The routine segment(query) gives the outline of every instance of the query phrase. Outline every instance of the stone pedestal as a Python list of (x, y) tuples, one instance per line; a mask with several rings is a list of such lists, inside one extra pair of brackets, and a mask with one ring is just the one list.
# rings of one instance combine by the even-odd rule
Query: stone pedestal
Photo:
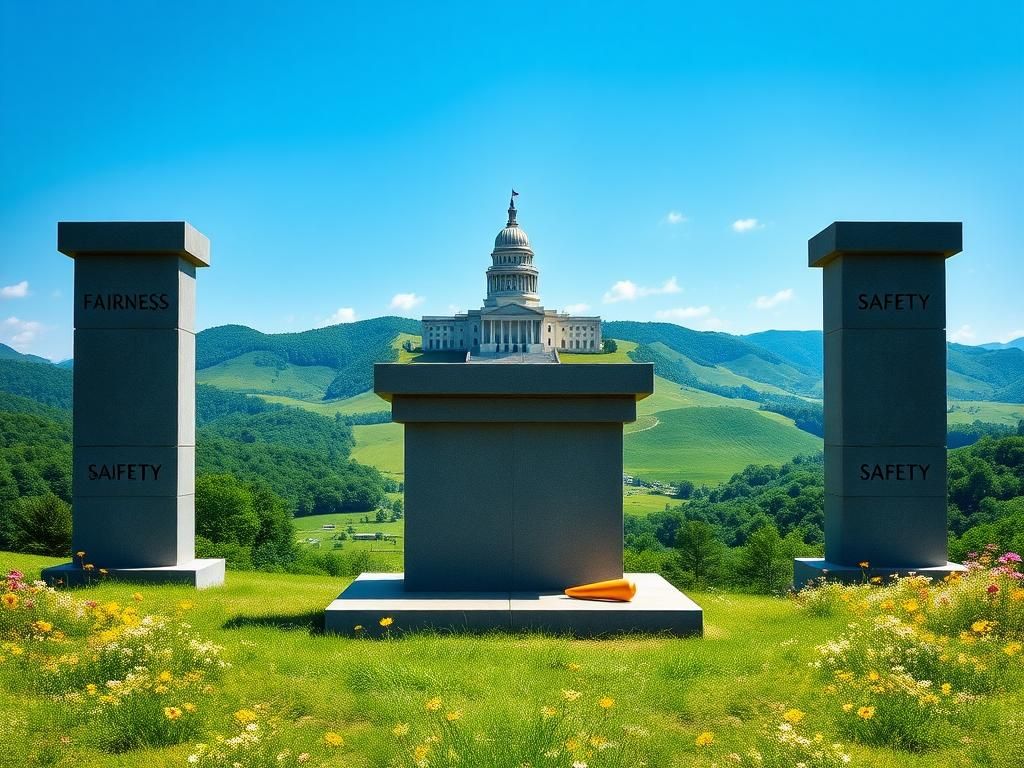
[[(195, 269), (209, 265), (209, 241), (186, 222), (61, 222), (58, 226), (58, 250), (75, 259), (73, 497), (73, 550), (85, 552), (83, 561), (108, 570), (113, 577), (150, 581), (175, 581), (204, 586), (223, 582), (224, 561), (194, 559), (195, 407)], [(82, 563), (45, 570), (47, 580), (73, 584)]]
[(658, 576), (638, 575), (638, 597), (631, 605), (574, 601), (561, 594), (566, 587), (623, 576), (622, 425), (636, 419), (636, 401), (653, 393), (652, 365), (467, 364), (375, 365), (375, 392), (391, 403), (393, 420), (405, 424), (405, 575), (364, 574), (327, 609), (326, 626), (333, 631), (348, 632), (356, 625), (373, 626), (384, 616), (395, 618), (394, 630), (448, 627), (476, 629), (543, 629), (586, 636), (638, 630), (688, 634), (701, 632), (702, 611)]
[(947, 562), (946, 493), (946, 420), (945, 259), (961, 251), (961, 223), (835, 222), (809, 241), (809, 266), (823, 268), (825, 480), (825, 560), (800, 558), (795, 565), (795, 586), (819, 577), (860, 580), (865, 575), (859, 564), (868, 561), (872, 575), (917, 571), (941, 575), (961, 567)]

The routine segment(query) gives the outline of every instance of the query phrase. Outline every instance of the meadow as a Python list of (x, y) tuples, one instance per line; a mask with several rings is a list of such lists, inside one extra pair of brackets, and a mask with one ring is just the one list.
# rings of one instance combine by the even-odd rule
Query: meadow
[(535, 634), (401, 635), (396, 627), (366, 627), (375, 638), (324, 636), (318, 630), (323, 607), (345, 587), (347, 579), (230, 572), (226, 586), (209, 590), (107, 583), (54, 595), (28, 583), (52, 559), (0, 552), (0, 567), (25, 573), (0, 585), (0, 750), (5, 765), (148, 768), (171, 766), (447, 766), (674, 767), (739, 765), (877, 768), (1016, 765), (1024, 742), (1021, 635), (1024, 625), (1024, 591), (1017, 580), (980, 566), (961, 582), (930, 586), (917, 579), (883, 587), (870, 584), (822, 589), (795, 599), (708, 592), (691, 595), (705, 608), (705, 638), (675, 639), (645, 635), (583, 641)]

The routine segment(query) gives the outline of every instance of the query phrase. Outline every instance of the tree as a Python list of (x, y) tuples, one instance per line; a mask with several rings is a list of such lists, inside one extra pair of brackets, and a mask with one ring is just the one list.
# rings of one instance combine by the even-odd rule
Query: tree
[(215, 475), (200, 475), (196, 480), (195, 506), (196, 510), (196, 533), (214, 543), (234, 543), (244, 547), (252, 547), (260, 530), (260, 519), (254, 505), (253, 495), (249, 488), (232, 475), (219, 474)]
[(618, 348), (617, 343), (614, 339), (605, 339), (602, 344), (602, 348), (603, 352), (608, 353), (612, 353), (616, 352)]
[(71, 537), (72, 523), (71, 506), (52, 492), (47, 492), (41, 495), (23, 497), (11, 502), (4, 502), (0, 516), (0, 547), (31, 554), (58, 556), (67, 556), (71, 550)]
[(693, 494), (695, 489), (695, 485), (692, 481), (686, 480), (680, 480), (677, 485), (677, 491), (674, 497), (681, 499), (690, 499)]
[(763, 593), (774, 593), (783, 591), (789, 586), (792, 575), (792, 559), (794, 555), (793, 543), (789, 538), (783, 539), (774, 523), (767, 523), (759, 527), (751, 533), (742, 549), (738, 569), (738, 574), (746, 584)]
[(719, 540), (715, 526), (701, 520), (689, 520), (680, 527), (676, 536), (676, 546), (682, 568), (693, 573), (695, 584), (706, 584), (713, 580), (718, 574), (722, 559), (724, 544)]

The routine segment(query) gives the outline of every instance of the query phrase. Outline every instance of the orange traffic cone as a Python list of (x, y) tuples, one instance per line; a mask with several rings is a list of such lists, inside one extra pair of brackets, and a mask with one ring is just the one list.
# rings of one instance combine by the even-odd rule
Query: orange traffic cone
[(624, 578), (618, 578), (569, 588), (565, 590), (565, 594), (570, 597), (580, 599), (607, 600), (628, 602), (632, 600), (637, 591), (636, 584)]

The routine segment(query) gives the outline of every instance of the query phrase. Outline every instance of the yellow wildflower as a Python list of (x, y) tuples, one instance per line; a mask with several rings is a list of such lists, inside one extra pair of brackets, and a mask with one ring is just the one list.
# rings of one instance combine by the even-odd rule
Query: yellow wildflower
[(172, 721), (180, 718), (182, 714), (182, 710), (178, 707), (168, 706), (163, 709), (165, 718)]
[(187, 712), (191, 713), (195, 712), (197, 708), (195, 704), (188, 702), (182, 704), (182, 708)]
[(616, 704), (613, 698), (605, 696), (600, 699), (598, 703), (601, 708), (607, 710), (611, 709)]
[(565, 746), (567, 750), (571, 752), (575, 752), (579, 750), (582, 746), (579, 740), (573, 737), (571, 737), (565, 741)]
[(84, 570), (89, 571), (91, 571), (95, 569), (94, 565), (90, 563), (87, 563), (82, 566)]
[(413, 750), (413, 754), (414, 760), (418, 763), (424, 760), (429, 752), (430, 748), (429, 744), (419, 744)]
[(166, 685), (162, 684), (155, 685), (154, 691), (159, 694), (167, 693), (169, 689)]
[(842, 706), (842, 710), (847, 713), (851, 711), (853, 711), (852, 710), (854, 706), (852, 703), (844, 703)]
[(168, 670), (164, 670), (158, 675), (156, 679), (160, 682), (166, 683), (172, 681), (173, 677), (172, 673)]
[(971, 626), (971, 630), (977, 634), (982, 635), (989, 633), (995, 625), (995, 622), (981, 618), (980, 620), (974, 621)]
[(324, 741), (328, 746), (335, 747), (341, 747), (345, 744), (343, 737), (339, 734), (329, 730), (324, 737)]
[(863, 569), (866, 569), (870, 567), (870, 562), (868, 561), (862, 561), (858, 563), (858, 566)]
[(553, 717), (557, 714), (557, 710), (553, 707), (549, 706), (542, 706), (540, 712), (544, 718), (549, 718)]
[(15, 593), (7, 592), (0, 599), (0, 603), (7, 609), (13, 609), (17, 607), (19, 603), (19, 598)]
[(33, 622), (31, 626), (37, 633), (44, 634), (51, 632), (54, 626), (49, 622), (41, 619)]
[(879, 605), (880, 609), (888, 611), (895, 609), (895, 604), (893, 600), (887, 599), (882, 601)]
[(1024, 646), (1019, 642), (1010, 642), (1003, 648), (1003, 652), (1009, 656), (1013, 656), (1020, 652)]
[(699, 747), (706, 747), (712, 745), (714, 742), (714, 734), (708, 730), (697, 735), (695, 741), (695, 745)]
[(951, 684), (945, 681), (940, 687), (943, 694), (947, 696), (951, 694), (952, 688)]
[(593, 734), (590, 738), (589, 742), (591, 746), (600, 749), (608, 744), (608, 740), (604, 737), (597, 734)]
[(908, 613), (912, 613), (916, 612), (919, 608), (919, 603), (915, 600), (911, 599), (902, 603), (902, 608)]
[(425, 709), (430, 712), (435, 712), (440, 709), (442, 705), (442, 701), (441, 697), (436, 696), (429, 699), (425, 704)]
[(873, 718), (875, 713), (875, 707), (871, 706), (861, 706), (857, 711), (857, 715), (861, 718), (867, 720)]
[(132, 595), (132, 599), (136, 601), (137, 602), (141, 602), (143, 599), (143, 595), (139, 592), (134, 592)]
[(924, 695), (920, 698), (921, 703), (926, 704), (935, 704), (939, 702), (939, 697), (933, 693), (929, 693)]
[(563, 697), (568, 701), (575, 701), (579, 699), (583, 695), (579, 692), (571, 689), (563, 689), (562, 692)]
[(90, 683), (86, 685), (86, 691), (88, 695), (95, 695), (98, 689), (95, 683)]
[(256, 721), (258, 719), (258, 715), (251, 709), (244, 708), (236, 711), (233, 716), (235, 720), (241, 724), (245, 724)]
[(567, 668), (569, 671), (576, 672), (580, 671), (583, 667), (579, 664), (574, 662), (567, 663)]
[(868, 680), (873, 681), (871, 682), (877, 681), (881, 678), (879, 674), (876, 670), (871, 670), (868, 674)]
[(851, 671), (838, 671), (835, 676), (842, 681), (849, 681), (853, 679), (854, 675)]
[(379, 626), (386, 628), (391, 626), (394, 621), (393, 617), (382, 617), (379, 621)]
[(181, 600), (177, 605), (178, 609), (184, 611), (190, 610), (194, 607), (194, 603), (189, 600)]
[(870, 583), (875, 584), (881, 584), (883, 579), (879, 576), (874, 576), (869, 579)]
[(1019, 602), (1020, 601), (1024, 601), (1024, 588), (1015, 588), (1010, 591), (1009, 596), (1011, 600)]
[(400, 738), (406, 736), (410, 732), (410, 727), (408, 723), (398, 723), (393, 727), (392, 732), (395, 736)]
[(783, 720), (792, 724), (798, 724), (806, 717), (806, 713), (796, 708), (791, 708), (782, 715)]
[(445, 717), (448, 722), (454, 722), (462, 718), (463, 714), (461, 710), (454, 710), (446, 713)]

